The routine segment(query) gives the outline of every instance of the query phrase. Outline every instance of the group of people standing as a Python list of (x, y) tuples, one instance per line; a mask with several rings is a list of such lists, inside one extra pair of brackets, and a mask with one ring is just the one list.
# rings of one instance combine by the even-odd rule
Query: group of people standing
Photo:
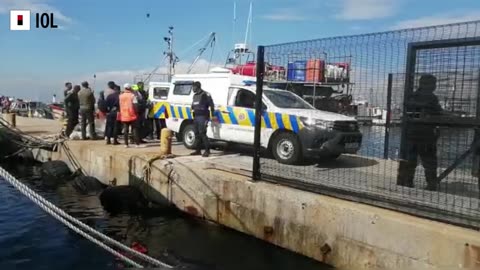
[[(69, 137), (81, 118), (81, 136), (82, 140), (93, 139), (98, 139), (95, 130), (95, 118), (96, 112), (95, 105), (97, 103), (98, 113), (104, 116), (106, 120), (105, 127), (105, 139), (107, 144), (119, 145), (118, 136), (123, 134), (125, 141), (125, 146), (129, 148), (130, 142), (134, 143), (136, 147), (141, 147), (147, 137), (152, 139), (155, 132), (156, 138), (160, 140), (160, 130), (165, 127), (165, 121), (162, 119), (156, 119), (148, 116), (153, 104), (149, 101), (148, 94), (144, 89), (144, 84), (140, 82), (136, 84), (131, 84), (127, 83), (123, 85), (123, 89), (113, 81), (110, 81), (106, 90), (101, 92), (97, 101), (93, 92), (87, 82), (74, 86), (68, 81), (65, 85), (65, 98), (64, 102), (67, 120), (67, 125), (64, 136)], [(89, 130), (89, 137), (87, 137), (87, 125)], [(129, 137), (131, 131), (132, 138)]]
[(9, 113), (11, 104), (9, 97), (3, 96), (1, 96), (0, 99), (0, 108), (2, 113)]

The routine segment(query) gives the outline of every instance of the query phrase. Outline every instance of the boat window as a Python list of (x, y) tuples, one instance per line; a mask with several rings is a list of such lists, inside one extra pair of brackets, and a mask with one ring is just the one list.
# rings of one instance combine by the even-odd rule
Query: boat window
[(175, 86), (173, 92), (174, 95), (190, 95), (190, 92), (191, 94), (193, 84), (175, 84)]
[(287, 91), (269, 90), (264, 90), (265, 95), (275, 106), (279, 108), (302, 109), (313, 109), (315, 108), (298, 96), (292, 93)]
[(168, 94), (169, 90), (169, 87), (155, 87), (153, 90), (153, 96), (155, 99), (159, 99), (163, 100), (167, 99)]

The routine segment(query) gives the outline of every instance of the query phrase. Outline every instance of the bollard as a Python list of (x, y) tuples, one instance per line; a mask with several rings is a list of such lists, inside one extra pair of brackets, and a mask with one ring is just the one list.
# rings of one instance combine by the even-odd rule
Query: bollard
[(3, 114), (3, 117), (5, 121), (9, 123), (12, 127), (16, 127), (16, 114), (14, 113), (5, 113), (7, 114)]
[(172, 136), (173, 132), (170, 130), (166, 128), (163, 128), (161, 131), (160, 150), (160, 155), (171, 155), (171, 148)]

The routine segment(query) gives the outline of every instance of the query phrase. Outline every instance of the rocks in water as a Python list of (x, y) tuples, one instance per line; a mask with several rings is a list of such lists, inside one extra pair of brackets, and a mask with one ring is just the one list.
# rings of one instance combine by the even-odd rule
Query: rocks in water
[(137, 214), (144, 210), (148, 208), (148, 202), (140, 190), (132, 186), (115, 186), (106, 188), (100, 195), (100, 201), (102, 205), (106, 211), (112, 214), (118, 214), (123, 212), (127, 212), (133, 214)]
[(41, 170), (42, 174), (42, 178), (44, 182), (47, 186), (55, 186), (59, 184), (67, 181), (71, 179), (72, 173), (66, 163), (62, 161), (57, 160), (55, 161), (49, 161), (42, 164)]
[(89, 176), (77, 176), (72, 182), (72, 186), (80, 193), (85, 195), (94, 193), (94, 194), (102, 191), (106, 186), (97, 179), (97, 178)]

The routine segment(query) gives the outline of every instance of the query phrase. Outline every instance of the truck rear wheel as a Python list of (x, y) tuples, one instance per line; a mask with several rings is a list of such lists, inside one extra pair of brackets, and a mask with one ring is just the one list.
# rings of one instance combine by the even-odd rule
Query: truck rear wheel
[(183, 143), (186, 148), (191, 149), (196, 149), (197, 144), (197, 140), (195, 136), (194, 127), (194, 125), (193, 124), (189, 124), (185, 126), (182, 133)]
[(279, 133), (274, 139), (272, 146), (272, 153), (274, 157), (279, 163), (292, 165), (297, 164), (301, 161), (302, 153), (301, 149), (301, 145), (296, 135), (291, 133)]

